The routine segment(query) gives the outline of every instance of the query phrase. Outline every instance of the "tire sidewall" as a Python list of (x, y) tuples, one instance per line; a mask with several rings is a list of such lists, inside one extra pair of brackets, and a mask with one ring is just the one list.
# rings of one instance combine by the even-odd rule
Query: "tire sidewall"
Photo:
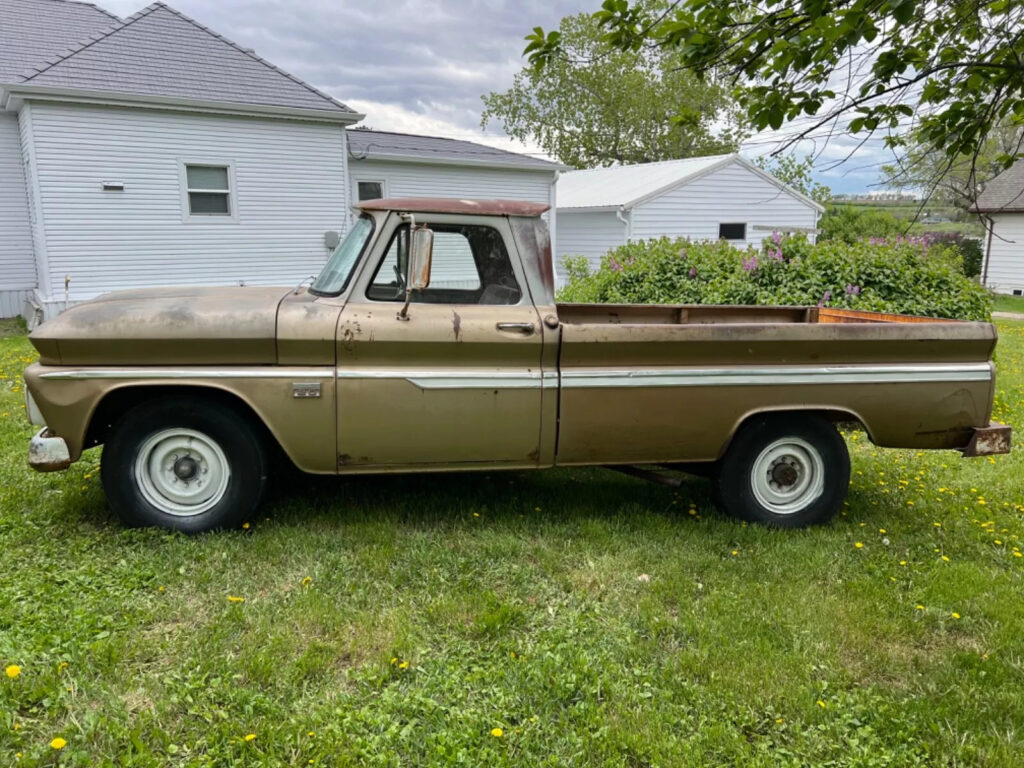
[[(724, 511), (742, 519), (780, 527), (795, 528), (824, 523), (836, 514), (847, 494), (850, 475), (850, 462), (846, 443), (831, 423), (823, 418), (806, 414), (771, 414), (757, 417), (743, 426), (734, 438), (720, 465), (715, 482), (715, 497)], [(765, 507), (754, 496), (752, 474), (755, 462), (765, 448), (775, 441), (787, 437), (799, 438), (810, 444), (820, 455), (824, 471), (824, 486), (820, 495), (802, 510), (782, 515)]]
[[(134, 527), (154, 526), (191, 533), (239, 526), (255, 512), (263, 496), (267, 472), (265, 453), (257, 436), (247, 420), (230, 407), (196, 400), (169, 399), (162, 401), (145, 403), (129, 411), (115, 425), (111, 436), (105, 444), (101, 460), (101, 475), (110, 506), (127, 525)], [(154, 506), (141, 491), (136, 471), (136, 461), (140, 449), (149, 437), (165, 430), (176, 428), (195, 430), (216, 443), (224, 453), (230, 474), (224, 494), (212, 508), (191, 516), (173, 515)]]

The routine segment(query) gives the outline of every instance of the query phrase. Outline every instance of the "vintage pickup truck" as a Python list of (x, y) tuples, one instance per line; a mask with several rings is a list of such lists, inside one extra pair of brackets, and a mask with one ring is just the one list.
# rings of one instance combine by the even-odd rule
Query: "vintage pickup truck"
[(65, 469), (89, 447), (104, 444), (101, 475), (110, 504), (126, 523), (195, 532), (239, 524), (254, 515), (276, 456), (309, 473), (339, 474), (547, 468), (586, 465), (676, 468), (710, 476), (719, 507), (746, 519), (790, 527), (825, 521), (838, 510), (847, 491), (851, 464), (836, 423), (859, 423), (877, 446), (960, 450), (966, 457), (1009, 451), (1010, 427), (991, 424), (996, 330), (992, 325), (804, 307), (641, 306), (556, 304), (544, 205), (499, 200), (387, 199), (360, 203), (355, 223), (310, 287), (171, 288), (113, 293), (71, 308), (30, 335), (41, 359), (26, 370), (28, 414), (43, 429), (30, 441), (29, 462), (41, 471)]

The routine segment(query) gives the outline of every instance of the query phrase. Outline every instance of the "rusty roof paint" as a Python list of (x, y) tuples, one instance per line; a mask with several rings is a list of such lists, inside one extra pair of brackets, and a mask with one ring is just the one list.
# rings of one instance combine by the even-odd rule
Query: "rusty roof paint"
[(360, 201), (354, 206), (362, 210), (394, 210), (406, 212), (439, 213), (516, 216), (538, 216), (550, 209), (549, 204), (499, 199), (483, 200), (438, 198), (386, 198), (382, 199)]

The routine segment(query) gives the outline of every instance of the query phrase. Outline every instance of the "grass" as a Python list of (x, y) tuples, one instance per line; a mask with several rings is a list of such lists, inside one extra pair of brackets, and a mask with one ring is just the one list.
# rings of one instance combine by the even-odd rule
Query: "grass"
[(1020, 314), (1024, 314), (1024, 297), (998, 294), (995, 297), (994, 310), (997, 311)]
[[(1004, 458), (963, 460), (956, 454), (878, 450), (852, 433), (853, 480), (847, 508), (831, 525), (803, 531), (775, 531), (727, 520), (711, 509), (706, 482), (695, 478), (678, 492), (601, 470), (334, 480), (310, 478), (276, 494), (250, 529), (195, 537), (123, 528), (105, 510), (95, 450), (66, 473), (38, 476), (25, 467), (25, 445), (33, 430), (23, 419), (20, 371), (34, 357), (23, 335), (0, 338), (0, 668), (19, 664), (20, 676), (0, 676), (0, 766), (395, 766), (463, 764), (505, 766), (1016, 766), (1024, 749), (1023, 445)], [(996, 417), (1016, 424), (1024, 414), (1024, 324), (1001, 323)]]

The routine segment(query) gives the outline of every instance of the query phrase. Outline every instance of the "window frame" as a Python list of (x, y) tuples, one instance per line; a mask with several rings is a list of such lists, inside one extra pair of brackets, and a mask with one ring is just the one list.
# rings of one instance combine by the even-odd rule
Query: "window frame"
[[(418, 302), (413, 299), (412, 305), (431, 306), (452, 306), (515, 307), (531, 304), (527, 279), (520, 262), (514, 239), (509, 232), (494, 222), (467, 225), (464, 219), (459, 219), (451, 216), (442, 215), (417, 223), (433, 228), (473, 226), (485, 227), (494, 230), (501, 239), (512, 274), (520, 293), (519, 300), (511, 304), (479, 304), (479, 302)], [(408, 228), (408, 223), (399, 219), (396, 225), (392, 227), (387, 238), (380, 238), (381, 249), (366, 260), (364, 276), (356, 289), (364, 301), (375, 304), (390, 305), (401, 303), (404, 299), (382, 299), (370, 297), (370, 292), (374, 284), (374, 280), (383, 267), (392, 243), (402, 228)], [(487, 288), (481, 274), (481, 292)], [(479, 276), (479, 266), (473, 253), (475, 266)]]
[[(749, 226), (748, 222), (719, 222), (719, 227), (718, 240), (725, 240), (728, 242), (747, 241), (748, 228)], [(743, 236), (738, 238), (734, 237), (726, 237), (722, 232), (723, 227), (743, 227)]]
[[(235, 163), (229, 160), (205, 158), (179, 158), (179, 176), (181, 192), (182, 215), (184, 223), (237, 223), (239, 209), (235, 171)], [(227, 179), (228, 187), (226, 191), (220, 190), (190, 189), (188, 181), (188, 167), (222, 168), (227, 170)], [(190, 194), (194, 192), (226, 194), (228, 206), (228, 213), (193, 213)]]
[[(362, 202), (359, 193), (359, 184), (364, 183), (379, 184), (381, 189), (381, 199), (388, 198), (387, 180), (383, 178), (362, 177), (364, 178), (353, 177), (353, 182), (355, 186), (354, 193), (354, 198), (356, 203)], [(375, 198), (366, 198), (369, 199), (377, 199)]]

